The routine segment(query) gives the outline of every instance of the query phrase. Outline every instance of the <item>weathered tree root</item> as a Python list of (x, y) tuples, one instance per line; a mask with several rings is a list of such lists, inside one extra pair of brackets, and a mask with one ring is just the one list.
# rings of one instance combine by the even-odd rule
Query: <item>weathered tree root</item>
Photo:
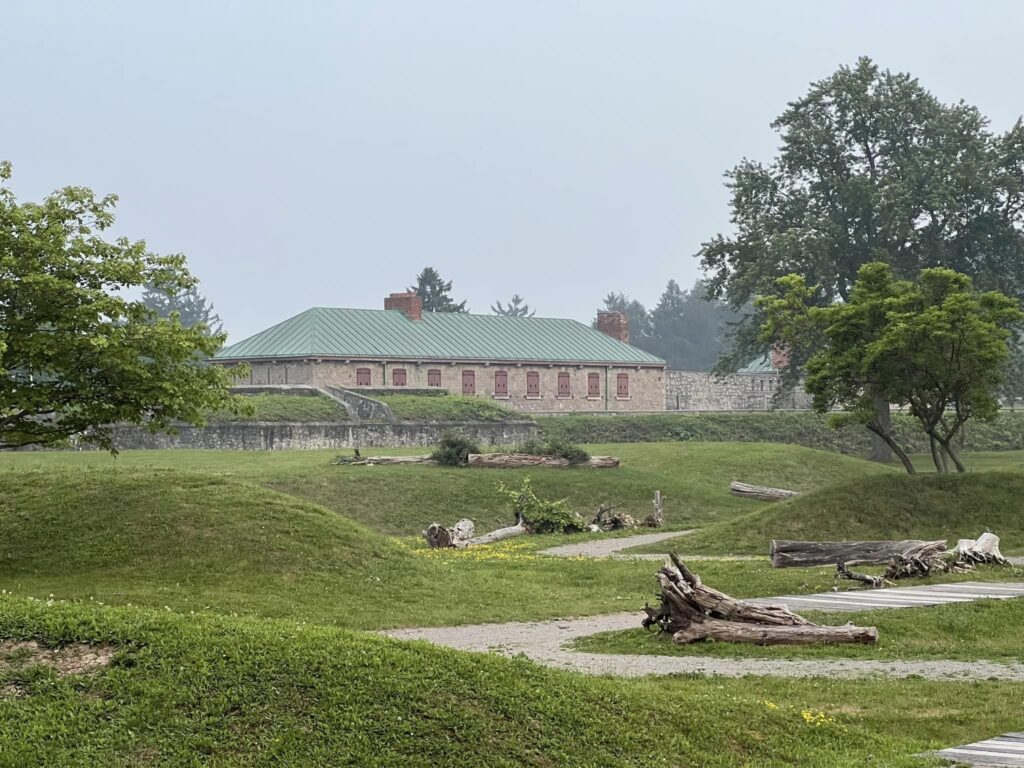
[(782, 605), (762, 606), (738, 600), (704, 585), (696, 574), (692, 573), (673, 552), (670, 556), (673, 565), (662, 567), (657, 576), (661, 588), (659, 609), (645, 606), (646, 618), (642, 621), (645, 628), (657, 626), (664, 632), (672, 633), (674, 643), (686, 644), (705, 639), (772, 645), (785, 644), (827, 644), (850, 643), (873, 644), (877, 641), (877, 628), (848, 625), (837, 627), (815, 625)]

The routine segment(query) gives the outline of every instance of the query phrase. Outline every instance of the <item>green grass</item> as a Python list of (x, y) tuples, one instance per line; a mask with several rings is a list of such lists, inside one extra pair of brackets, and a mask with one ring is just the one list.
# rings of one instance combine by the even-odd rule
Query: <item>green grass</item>
[[(992, 600), (927, 607), (878, 610), (855, 613), (823, 613), (808, 611), (800, 614), (822, 625), (838, 625), (850, 622), (860, 626), (876, 626), (879, 632), (879, 640), (876, 646), (852, 645), (820, 646), (760, 646), (709, 641), (685, 645), (673, 644), (670, 635), (638, 629), (596, 634), (578, 640), (572, 645), (576, 650), (599, 653), (793, 659), (814, 658), (887, 659), (951, 659), (968, 661), (983, 660), (1018, 662), (1024, 659), (1020, 636), (1024, 613), (1024, 598), (1004, 600)], [(1024, 570), (1016, 569), (1002, 575), (1020, 580), (1024, 575)]]
[(528, 416), (514, 412), (493, 401), (477, 397), (456, 395), (438, 396), (430, 396), (403, 394), (390, 394), (382, 395), (374, 394), (373, 398), (388, 405), (399, 420), (426, 421), (477, 421), (494, 422), (529, 418)]
[(213, 412), (207, 415), (208, 422), (237, 422), (242, 421), (265, 422), (348, 422), (348, 413), (340, 403), (322, 395), (292, 395), (269, 393), (262, 393), (246, 397), (246, 402), (253, 406), (253, 414), (235, 414), (225, 411)]
[[(1018, 729), (1021, 686), (1002, 683), (935, 683), (923, 681), (747, 680), (676, 679), (627, 681), (596, 678), (546, 669), (523, 660), (462, 653), (292, 622), (175, 614), (145, 610), (31, 602), (5, 597), (0, 598), (0, 637), (37, 639), (51, 645), (75, 641), (114, 643), (120, 648), (110, 669), (90, 675), (61, 677), (40, 667), (0, 670), (0, 687), (16, 683), (22, 695), (0, 697), (0, 764), (62, 766), (204, 765), (209, 766), (564, 766), (815, 766), (819, 768), (876, 765), (898, 768), (923, 765), (913, 754)], [(821, 710), (821, 724), (807, 724), (804, 712), (812, 719)]]
[(953, 542), (960, 538), (975, 538), (989, 528), (999, 535), (1003, 553), (1024, 552), (1024, 517), (1020, 512), (1020, 500), (1024, 494), (1024, 472), (992, 471), (960, 475), (911, 476), (896, 474), (883, 474), (853, 482), (842, 483), (778, 503), (749, 502), (750, 513), (716, 523), (667, 545), (643, 548), (652, 551), (662, 551), (673, 546), (681, 551), (708, 553), (768, 553), (770, 539), (830, 541), (840, 540), (943, 539)]

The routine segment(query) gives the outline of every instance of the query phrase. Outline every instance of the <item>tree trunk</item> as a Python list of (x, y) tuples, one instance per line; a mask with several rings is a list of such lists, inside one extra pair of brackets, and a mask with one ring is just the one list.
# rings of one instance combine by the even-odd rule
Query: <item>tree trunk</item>
[(835, 626), (810, 625), (802, 626), (768, 626), (720, 620), (693, 613), (691, 624), (673, 634), (673, 642), (677, 644), (687, 644), (706, 639), (729, 642), (750, 643), (759, 645), (856, 644), (875, 645), (878, 635), (876, 627), (860, 627), (851, 625)]
[(929, 436), (931, 456), (937, 472), (943, 474), (948, 472), (948, 467), (945, 458), (945, 449), (935, 436), (931, 434)]
[(767, 501), (776, 501), (797, 496), (799, 492), (795, 491), (764, 486), (746, 484), (738, 481), (732, 481), (730, 484), (730, 491), (733, 495), (744, 498), (750, 498)]
[(901, 555), (922, 545), (931, 545), (945, 550), (945, 541), (926, 542), (921, 540), (883, 541), (812, 542), (804, 541), (772, 540), (770, 546), (770, 554), (773, 567), (779, 568), (790, 567), (800, 567), (837, 564), (840, 560), (847, 565), (868, 564), (884, 564), (890, 561), (894, 556)]
[(596, 468), (614, 468), (619, 466), (619, 459), (609, 456), (592, 456), (588, 461), (573, 465), (566, 459), (561, 457), (513, 453), (490, 453), (486, 454), (468, 454), (468, 466), (500, 468), (543, 467), (565, 467), (574, 466)]
[(908, 474), (913, 475), (917, 473), (909, 457), (893, 438), (888, 430), (881, 427), (872, 420), (865, 425), (867, 429), (886, 443), (892, 451), (897, 455)]
[(945, 452), (953, 462), (958, 473), (962, 473), (966, 472), (966, 467), (962, 462), (957, 451), (952, 444), (952, 438), (947, 438), (942, 444)]
[(499, 529), (477, 537), (473, 536), (474, 532), (473, 523), (467, 519), (461, 520), (452, 528), (447, 528), (435, 523), (431, 524), (422, 534), (430, 548), (455, 548), (460, 549), (478, 545), (492, 543), (528, 533), (530, 533), (520, 516), (515, 525)]
[(872, 432), (870, 460), (883, 463), (890, 462), (895, 451), (891, 442), (885, 439), (882, 435), (891, 435), (891, 417), (890, 404), (886, 398), (875, 396), (872, 401), (874, 412), (873, 421), (878, 425), (880, 432)]
[(999, 536), (987, 531), (976, 540), (964, 539), (959, 540), (953, 551), (957, 556), (959, 560), (970, 563), (989, 563), (1004, 564), (1008, 562), (1002, 555), (999, 548)]

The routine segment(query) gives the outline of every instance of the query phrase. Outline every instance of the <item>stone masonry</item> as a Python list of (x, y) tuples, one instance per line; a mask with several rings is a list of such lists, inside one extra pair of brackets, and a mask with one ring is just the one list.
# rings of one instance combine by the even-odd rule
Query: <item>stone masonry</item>
[(739, 373), (720, 378), (708, 372), (666, 371), (666, 398), (665, 409), (671, 411), (739, 411), (783, 409), (809, 409), (811, 405), (809, 396), (800, 388), (785, 396), (780, 404), (775, 404), (774, 398), (779, 386), (779, 377), (777, 373)]

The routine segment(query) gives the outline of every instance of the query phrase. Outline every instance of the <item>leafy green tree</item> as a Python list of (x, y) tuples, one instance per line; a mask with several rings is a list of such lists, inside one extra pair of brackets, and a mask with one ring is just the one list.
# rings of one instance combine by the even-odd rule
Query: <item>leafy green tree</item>
[(519, 294), (514, 294), (512, 298), (507, 305), (503, 305), (501, 301), (497, 301), (491, 308), (492, 313), (499, 316), (518, 317), (535, 317), (536, 311), (531, 311), (529, 306)]
[(223, 322), (212, 306), (199, 291), (197, 285), (193, 285), (186, 289), (170, 293), (155, 284), (146, 284), (142, 297), (143, 303), (153, 311), (159, 319), (169, 319), (176, 313), (182, 326), (186, 328), (202, 326), (207, 335), (220, 335), (223, 330)]
[[(629, 321), (630, 343), (634, 346), (648, 351), (651, 335), (651, 323), (650, 314), (643, 304), (636, 300), (632, 300), (623, 293), (610, 292), (603, 301), (604, 305), (599, 311), (622, 312), (626, 314)], [(591, 326), (597, 327), (596, 316)]]
[(467, 312), (465, 300), (457, 303), (451, 298), (452, 282), (443, 280), (437, 270), (431, 267), (426, 267), (416, 276), (416, 286), (410, 286), (409, 290), (414, 292), (423, 300), (423, 311), (430, 312), (462, 313)]
[(876, 261), (862, 266), (847, 299), (827, 307), (814, 306), (818, 293), (800, 274), (781, 278), (782, 295), (760, 299), (759, 305), (767, 317), (762, 338), (783, 341), (791, 348), (807, 354), (805, 386), (820, 413), (839, 407), (847, 410), (835, 422), (859, 421), (884, 440), (900, 458), (909, 473), (915, 473), (909, 458), (892, 436), (891, 429), (877, 418), (876, 398), (908, 409), (929, 437), (936, 471), (947, 472), (950, 461), (961, 473), (965, 469), (953, 441), (970, 418), (992, 419), (999, 411), (998, 392), (1010, 354), (1011, 328), (1024, 318), (1016, 300), (996, 291), (983, 292), (974, 288), (971, 278), (946, 268), (925, 268), (915, 282), (899, 279), (890, 265)]
[[(979, 287), (1020, 298), (1024, 291), (1024, 128), (1019, 120), (1006, 134), (993, 134), (977, 108), (961, 103), (944, 105), (909, 75), (884, 71), (864, 57), (852, 67), (843, 67), (828, 78), (812, 84), (806, 95), (790, 104), (772, 126), (781, 136), (781, 153), (768, 164), (745, 160), (727, 173), (734, 234), (717, 235), (704, 243), (698, 255), (708, 276), (711, 293), (738, 306), (774, 291), (776, 278), (792, 273), (801, 274), (816, 293), (810, 298), (821, 307), (849, 299), (859, 267), (878, 260), (891, 265), (899, 276), (910, 278), (926, 267), (943, 266), (971, 276)], [(732, 353), (723, 358), (722, 369), (735, 368), (766, 347), (759, 330), (763, 317), (752, 317), (736, 328)], [(794, 384), (804, 360), (795, 355), (783, 379)], [(879, 419), (887, 419), (886, 404), (878, 400)]]
[(226, 369), (199, 363), (223, 344), (223, 334), (208, 335), (202, 327), (184, 328), (177, 319), (159, 320), (142, 301), (125, 298), (125, 291), (151, 284), (172, 292), (186, 291), (195, 284), (181, 255), (160, 256), (146, 252), (145, 243), (103, 239), (101, 233), (113, 224), (114, 195), (98, 199), (89, 189), (66, 186), (37, 203), (19, 203), (6, 184), (11, 174), (10, 163), (0, 163), (0, 448), (57, 444), (73, 437), (113, 451), (110, 424), (121, 422), (144, 424), (154, 431), (170, 431), (175, 420), (201, 425), (205, 410), (240, 407), (228, 391), (232, 376)]
[(674, 370), (710, 370), (724, 350), (728, 342), (729, 325), (737, 316), (726, 303), (715, 299), (708, 299), (705, 285), (700, 280), (689, 290), (682, 290), (675, 280), (670, 280), (657, 305), (650, 313), (651, 328), (649, 345), (644, 349), (665, 359)]

